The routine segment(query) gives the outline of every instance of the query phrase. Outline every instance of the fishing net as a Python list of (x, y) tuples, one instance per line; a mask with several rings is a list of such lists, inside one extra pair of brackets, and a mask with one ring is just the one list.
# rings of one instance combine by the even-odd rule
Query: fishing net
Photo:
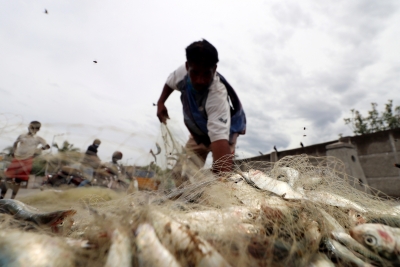
[[(389, 199), (384, 199), (356, 189), (348, 182), (341, 162), (333, 158), (316, 158), (303, 156), (286, 157), (276, 163), (262, 162), (244, 162), (235, 168), (233, 172), (221, 178), (214, 176), (209, 170), (199, 169), (190, 180), (175, 189), (152, 191), (141, 191), (131, 194), (118, 194), (111, 190), (98, 188), (73, 189), (61, 191), (48, 190), (20, 200), (30, 205), (46, 210), (73, 208), (78, 211), (74, 218), (74, 223), (70, 230), (57, 234), (46, 231), (47, 235), (67, 237), (77, 240), (86, 240), (90, 247), (81, 249), (73, 248), (81, 263), (93, 266), (103, 266), (108, 256), (112, 234), (115, 229), (124, 229), (124, 233), (129, 237), (132, 256), (132, 266), (138, 266), (140, 257), (137, 253), (135, 231), (140, 224), (147, 223), (159, 227), (155, 218), (159, 214), (166, 216), (167, 220), (179, 223), (186, 232), (190, 232), (196, 237), (206, 241), (232, 266), (307, 266), (320, 251), (330, 254), (319, 245), (324, 237), (329, 237), (333, 227), (328, 223), (321, 209), (333, 217), (347, 231), (360, 220), (360, 215), (365, 220), (371, 218), (392, 217), (394, 222), (397, 216), (388, 215), (387, 211), (392, 210), (395, 202)], [(242, 176), (254, 168), (271, 178), (291, 184), (306, 195), (311, 192), (326, 192), (338, 198), (337, 204), (323, 199), (287, 199), (283, 196), (272, 193), (248, 183)], [(14, 228), (23, 231), (44, 231), (38, 226), (28, 229), (28, 225), (16, 225), (14, 220), (9, 216), (3, 215), (1, 223), (3, 228)], [(336, 259), (336, 266), (350, 266), (348, 263)], [(299, 172), (295, 180), (287, 170)], [(196, 253), (189, 249), (184, 253)], [(180, 252), (174, 255), (179, 259)], [(321, 198), (329, 196), (322, 193)]]
[[(333, 157), (288, 156), (274, 163), (266, 162), (243, 161), (236, 163), (233, 172), (216, 177), (208, 167), (199, 168), (199, 160), (178, 141), (173, 138), (173, 134), (166, 127), (162, 129), (160, 145), (166, 162), (154, 160), (159, 165), (165, 164), (157, 174), (160, 185), (157, 190), (142, 190), (129, 194), (124, 190), (117, 191), (98, 187), (48, 189), (19, 200), (40, 210), (35, 213), (72, 209), (78, 212), (59, 226), (57, 233), (48, 228), (26, 221), (19, 220), (8, 214), (0, 214), (0, 226), (4, 230), (38, 234), (26, 237), (31, 243), (40, 242), (39, 235), (51, 236), (61, 242), (72, 244), (67, 247), (76, 256), (70, 266), (104, 266), (113, 261), (119, 267), (118, 260), (125, 257), (130, 259), (128, 266), (145, 266), (144, 259), (161, 257), (165, 248), (181, 266), (201, 266), (202, 259), (214, 257), (217, 266), (307, 266), (317, 258), (326, 255), (337, 266), (354, 266), (353, 261), (334, 254), (326, 242), (332, 239), (334, 230), (348, 233), (355, 225), (367, 222), (378, 222), (397, 227), (400, 223), (395, 200), (387, 196), (382, 199), (382, 193), (361, 184), (355, 179), (346, 175), (344, 163)], [(155, 241), (144, 246), (139, 240), (141, 234), (150, 234), (152, 228), (163, 247), (158, 247)], [(65, 154), (57, 161), (76, 161), (71, 154)], [(279, 182), (274, 188), (269, 188), (263, 181), (268, 179)], [(366, 262), (377, 262), (372, 259), (356, 255)], [(290, 190), (283, 192), (279, 187), (286, 184)], [(388, 266), (386, 261), (382, 260), (378, 266)], [(118, 232), (123, 234), (119, 237), (127, 242), (118, 241)], [(221, 165), (227, 158), (215, 163)], [(153, 228), (142, 227), (148, 224)], [(176, 184), (178, 175), (181, 180)]]

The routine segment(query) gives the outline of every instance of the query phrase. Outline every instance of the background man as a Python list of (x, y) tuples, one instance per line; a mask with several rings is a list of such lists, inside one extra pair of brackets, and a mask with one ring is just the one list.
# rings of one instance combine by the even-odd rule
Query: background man
[(88, 146), (88, 147), (84, 155), (81, 163), (82, 165), (82, 170), (84, 174), (86, 180), (90, 182), (93, 178), (94, 172), (100, 167), (101, 163), (101, 162), (97, 154), (98, 150), (99, 145), (100, 146), (101, 142), (99, 139), (95, 139), (92, 145)]
[(32, 167), (33, 159), (35, 154), (38, 154), (37, 151), (39, 144), (42, 150), (49, 149), (50, 147), (43, 138), (35, 135), (40, 129), (41, 123), (37, 121), (32, 121), (29, 125), (27, 134), (21, 134), (14, 143), (13, 148), (14, 153), (12, 155), (13, 159), (10, 165), (7, 169), (5, 173), (6, 179), (6, 185), (3, 185), (1, 191), (1, 200), (5, 196), (9, 185), (13, 190), (11, 198), (14, 199), (20, 187), (20, 183), (24, 181), (28, 182)]
[(232, 157), (233, 159), (237, 136), (240, 134), (245, 134), (246, 126), (246, 118), (242, 106), (238, 97), (233, 89), (222, 75), (216, 72), (218, 60), (218, 53), (215, 47), (204, 39), (193, 43), (186, 48), (186, 63), (175, 71), (169, 76), (163, 89), (157, 105), (158, 108), (157, 113), (160, 122), (165, 123), (169, 118), (167, 109), (165, 103), (171, 93), (175, 90), (181, 91), (181, 99), (183, 107), (184, 122), (191, 134), (185, 148), (194, 152), (200, 159), (200, 169), (204, 164), (210, 150), (213, 156), (213, 171), (217, 173), (231, 171), (233, 166)]

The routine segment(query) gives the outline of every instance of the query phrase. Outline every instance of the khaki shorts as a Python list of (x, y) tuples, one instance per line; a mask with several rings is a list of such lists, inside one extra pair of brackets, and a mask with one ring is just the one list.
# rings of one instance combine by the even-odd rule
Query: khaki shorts
[[(185, 160), (184, 158), (185, 163), (181, 162), (177, 162), (172, 171), (172, 176), (175, 181), (175, 185), (178, 186), (189, 179), (190, 181), (190, 174), (196, 174), (198, 170), (204, 167), (208, 155), (211, 151), (211, 147), (203, 144), (197, 144), (192, 135), (190, 135), (188, 140), (185, 146), (186, 151)], [(233, 142), (234, 143), (230, 144), (231, 153), (234, 154), (235, 152), (236, 141), (238, 135), (234, 135)]]
[[(196, 155), (198, 159), (198, 163), (196, 164), (199, 168), (203, 167), (206, 161), (208, 155), (211, 151), (211, 146), (206, 146), (203, 144), (197, 144), (192, 135), (190, 135), (188, 140), (185, 146), (188, 152), (188, 155), (192, 154)], [(236, 143), (238, 135), (236, 134), (233, 139), (233, 143), (231, 145), (230, 143), (231, 154), (234, 154), (235, 152)]]

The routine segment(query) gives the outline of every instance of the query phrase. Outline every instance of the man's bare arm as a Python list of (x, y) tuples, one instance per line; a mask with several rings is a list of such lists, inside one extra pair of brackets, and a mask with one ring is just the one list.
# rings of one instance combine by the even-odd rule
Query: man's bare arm
[(213, 156), (213, 172), (219, 174), (222, 172), (231, 172), (233, 164), (231, 151), (228, 140), (218, 140), (211, 143), (211, 148)]
[(14, 154), (18, 146), (19, 141), (18, 140), (14, 142), (13, 146), (13, 150), (11, 156), (14, 157)]
[(165, 103), (168, 98), (170, 95), (174, 90), (171, 88), (166, 84), (165, 84), (160, 97), (157, 103), (157, 116), (161, 122), (165, 124), (167, 119), (169, 119), (168, 111), (166, 107), (165, 108)]

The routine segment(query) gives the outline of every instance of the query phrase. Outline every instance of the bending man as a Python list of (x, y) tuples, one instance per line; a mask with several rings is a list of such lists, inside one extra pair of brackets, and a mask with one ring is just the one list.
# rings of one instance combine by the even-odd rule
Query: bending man
[(181, 99), (183, 106), (184, 121), (191, 135), (185, 147), (194, 152), (201, 160), (200, 167), (204, 166), (205, 161), (210, 150), (213, 156), (213, 171), (216, 173), (231, 171), (233, 164), (232, 159), (234, 154), (237, 136), (240, 134), (245, 134), (246, 126), (246, 117), (239, 99), (235, 92), (223, 76), (216, 71), (218, 61), (218, 53), (215, 47), (207, 41), (203, 39), (202, 41), (198, 41), (191, 44), (186, 48), (186, 63), (173, 72), (168, 78), (162, 92), (157, 104), (158, 108), (157, 113), (160, 122), (165, 123), (169, 118), (167, 109), (165, 103), (171, 93), (175, 90), (181, 91)]

